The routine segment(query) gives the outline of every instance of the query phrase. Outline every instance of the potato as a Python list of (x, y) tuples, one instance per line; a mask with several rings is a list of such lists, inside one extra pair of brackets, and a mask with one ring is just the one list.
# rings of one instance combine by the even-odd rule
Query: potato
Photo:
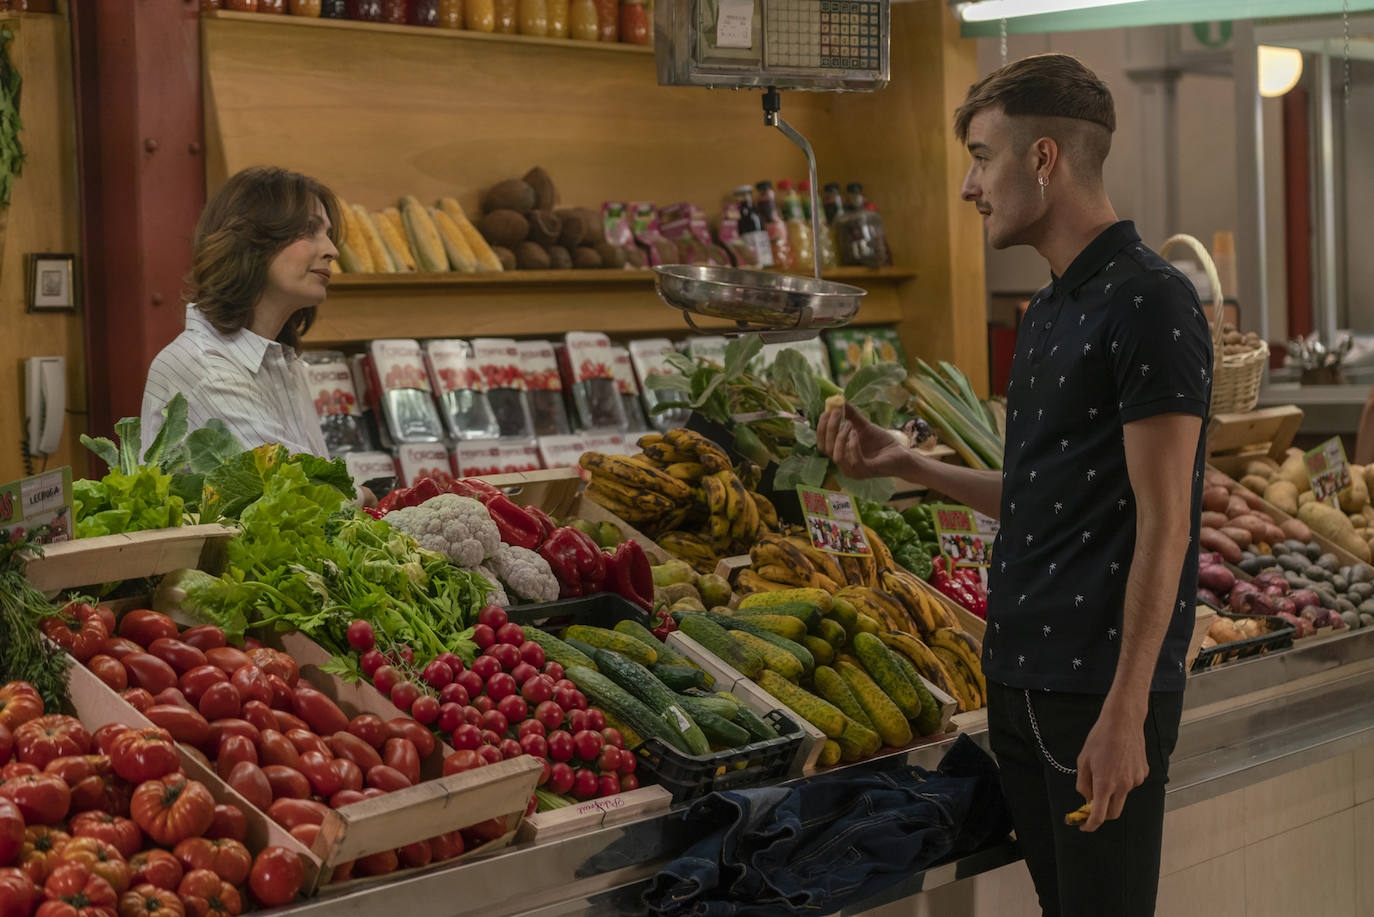
[(1227, 561), (1231, 563), (1237, 563), (1241, 560), (1242, 550), (1233, 540), (1215, 529), (1205, 527), (1200, 529), (1199, 541), (1205, 550), (1217, 552)]
[(1269, 480), (1276, 476), (1279, 466), (1270, 459), (1264, 459), (1262, 460), (1254, 460), (1247, 463), (1244, 470), (1245, 475), (1255, 475)]
[(1224, 512), (1203, 511), (1201, 514), (1201, 525), (1218, 529), (1224, 526), (1228, 523), (1228, 518)]
[(1306, 464), (1301, 453), (1295, 455), (1290, 454), (1285, 460), (1279, 472), (1279, 477), (1293, 484), (1299, 493), (1310, 490), (1310, 483), (1307, 475)]
[(1299, 511), (1305, 505), (1312, 504), (1315, 500), (1314, 494), (1309, 490), (1300, 493), (1298, 499), (1298, 505)]
[(1270, 483), (1270, 479), (1263, 476), (1248, 473), (1240, 479), (1241, 486), (1255, 493), (1263, 494)]
[(1251, 510), (1262, 512), (1266, 509), (1261, 494), (1245, 489), (1240, 489), (1234, 493), (1241, 498)]
[(1207, 467), (1204, 473), (1204, 484), (1208, 487), (1219, 487), (1229, 490), (1231, 483), (1231, 479), (1219, 471)]
[(1312, 540), (1312, 533), (1310, 527), (1305, 523), (1297, 519), (1291, 519), (1282, 523), (1280, 526), (1282, 533), (1286, 539), (1291, 539), (1306, 543)]
[(1282, 479), (1275, 479), (1262, 493), (1263, 499), (1289, 515), (1296, 514), (1298, 507), (1298, 499), (1299, 491), (1290, 481)]
[(1230, 499), (1230, 494), (1227, 488), (1220, 486), (1207, 486), (1203, 492), (1203, 508), (1209, 511), (1225, 513)]
[(1347, 513), (1360, 513), (1369, 503), (1369, 493), (1364, 479), (1363, 470), (1358, 466), (1351, 466), (1351, 472), (1352, 482), (1350, 486), (1342, 489), (1338, 494), (1338, 498), (1341, 509)]
[(1218, 529), (1219, 533), (1229, 538), (1233, 541), (1242, 549), (1249, 548), (1254, 540), (1250, 531), (1244, 528), (1229, 526), (1225, 526)]
[(1367, 489), (1372, 493), (1374, 493), (1374, 462), (1364, 466), (1364, 476)]
[(1233, 494), (1229, 497), (1226, 509), (1227, 516), (1233, 519), (1238, 516), (1249, 514), (1250, 510), (1249, 504), (1238, 494)]
[(1281, 527), (1270, 522), (1266, 524), (1263, 542), (1272, 545), (1280, 544), (1286, 537)]
[(1343, 513), (1324, 504), (1312, 502), (1299, 507), (1299, 516), (1315, 533), (1319, 534), (1355, 555), (1363, 562), (1368, 563), (1374, 558), (1369, 544), (1356, 536), (1351, 522)]

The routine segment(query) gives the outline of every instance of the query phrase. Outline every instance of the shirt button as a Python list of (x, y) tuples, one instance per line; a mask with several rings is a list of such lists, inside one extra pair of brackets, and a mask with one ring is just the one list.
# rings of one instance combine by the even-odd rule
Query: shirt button
[(1047, 330), (1052, 328), (1052, 322), (1047, 320), (1046, 324), (1046, 328)]

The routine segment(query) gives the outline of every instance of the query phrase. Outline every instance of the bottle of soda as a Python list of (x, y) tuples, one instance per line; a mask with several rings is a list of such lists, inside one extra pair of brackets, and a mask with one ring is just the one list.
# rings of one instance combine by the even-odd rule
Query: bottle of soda
[(844, 204), (839, 184), (835, 182), (826, 183), (823, 189), (823, 203), (825, 222), (833, 226), (837, 218), (844, 210)]
[(759, 181), (755, 186), (758, 193), (758, 212), (771, 243), (773, 267), (782, 271), (792, 271), (795, 267), (795, 254), (790, 243), (785, 222), (778, 208), (771, 181)]
[(740, 212), (738, 223), (739, 236), (753, 253), (756, 266), (764, 269), (773, 267), (772, 249), (767, 231), (755, 206), (752, 189), (746, 184), (735, 189), (734, 196)]

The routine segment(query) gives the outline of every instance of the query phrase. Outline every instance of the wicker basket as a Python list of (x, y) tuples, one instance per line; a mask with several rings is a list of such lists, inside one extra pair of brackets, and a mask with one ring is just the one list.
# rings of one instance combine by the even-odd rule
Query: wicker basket
[(1214, 349), (1214, 365), (1210, 412), (1213, 416), (1223, 413), (1241, 413), (1251, 411), (1258, 401), (1261, 380), (1269, 354), (1267, 343), (1261, 340), (1259, 348), (1242, 354), (1223, 355), (1222, 337), (1224, 297), (1214, 263), (1209, 253), (1199, 240), (1187, 234), (1177, 234), (1165, 241), (1158, 251), (1161, 256), (1167, 258), (1170, 250), (1176, 247), (1186, 248), (1197, 258), (1207, 275), (1213, 294), (1212, 340)]

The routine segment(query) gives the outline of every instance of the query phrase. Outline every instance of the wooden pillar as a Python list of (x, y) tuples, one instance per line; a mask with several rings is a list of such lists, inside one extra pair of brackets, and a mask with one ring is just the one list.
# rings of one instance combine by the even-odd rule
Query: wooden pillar
[(72, 6), (80, 150), (89, 369), (90, 428), (93, 434), (109, 434), (117, 418), (139, 414), (146, 369), (157, 352), (184, 327), (180, 298), (194, 224), (205, 202), (198, 27), (199, 4), (185, 0), (90, 0)]

